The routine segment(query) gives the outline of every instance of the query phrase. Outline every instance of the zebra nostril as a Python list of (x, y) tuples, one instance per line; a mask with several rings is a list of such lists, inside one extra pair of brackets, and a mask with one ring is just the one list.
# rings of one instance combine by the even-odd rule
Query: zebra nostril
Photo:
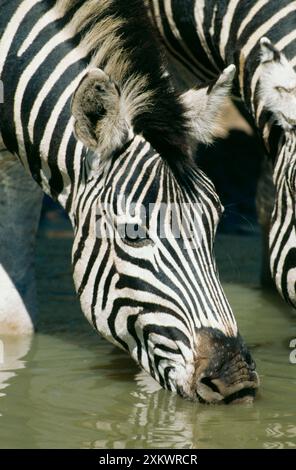
[(212, 381), (209, 377), (205, 377), (201, 379), (201, 383), (202, 383), (207, 386), (214, 392), (220, 393), (219, 389)]

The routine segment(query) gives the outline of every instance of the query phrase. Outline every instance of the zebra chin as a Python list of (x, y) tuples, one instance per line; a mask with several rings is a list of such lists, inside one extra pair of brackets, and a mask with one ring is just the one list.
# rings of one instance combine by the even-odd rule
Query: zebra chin
[(248, 350), (239, 335), (235, 337), (229, 337), (225, 335), (220, 331), (212, 328), (205, 328), (197, 331), (198, 344), (193, 377), (191, 378), (189, 386), (177, 386), (177, 393), (184, 397), (203, 403), (252, 403), (255, 397), (256, 391), (260, 384), (258, 375), (256, 371), (256, 366)]

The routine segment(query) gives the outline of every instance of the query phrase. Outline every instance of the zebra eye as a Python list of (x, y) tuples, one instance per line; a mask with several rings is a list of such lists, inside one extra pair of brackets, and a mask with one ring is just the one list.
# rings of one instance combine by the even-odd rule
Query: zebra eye
[(277, 91), (280, 93), (286, 93), (289, 91), (284, 87), (280, 86), (276, 86), (275, 89)]
[(120, 234), (125, 243), (130, 246), (135, 247), (141, 247), (151, 245), (153, 241), (149, 237), (146, 228), (137, 224), (123, 224), (120, 228)]

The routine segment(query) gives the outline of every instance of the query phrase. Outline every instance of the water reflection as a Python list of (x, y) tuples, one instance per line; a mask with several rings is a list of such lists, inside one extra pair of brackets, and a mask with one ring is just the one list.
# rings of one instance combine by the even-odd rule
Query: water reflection
[(17, 371), (26, 367), (26, 362), (25, 357), (28, 353), (30, 349), (32, 341), (32, 336), (16, 337), (8, 337), (0, 336), (0, 398), (6, 395), (7, 393), (2, 391), (9, 386), (9, 380), (17, 375)]
[[(296, 426), (291, 424), (286, 426), (286, 429), (280, 422), (276, 422), (266, 427), (266, 436), (272, 440), (264, 442), (264, 448), (269, 449), (274, 449), (295, 448), (296, 446), (295, 442), (296, 440)], [(280, 415), (276, 417), (281, 418)]]
[[(144, 373), (140, 373), (135, 377), (138, 384), (137, 390), (131, 393), (134, 400), (125, 420), (110, 420), (111, 410), (107, 422), (99, 415), (95, 427), (98, 435), (102, 437), (91, 442), (84, 442), (84, 448), (163, 448), (186, 449), (211, 448), (243, 448), (254, 447), (275, 448), (296, 447), (296, 426), (290, 422), (280, 424), (276, 421), (286, 419), (281, 413), (273, 413), (271, 409), (265, 410), (260, 408), (260, 404), (250, 405), (235, 405), (227, 407), (224, 405), (210, 406), (194, 404), (182, 400), (178, 397), (162, 390)], [(295, 415), (288, 418), (295, 422)]]

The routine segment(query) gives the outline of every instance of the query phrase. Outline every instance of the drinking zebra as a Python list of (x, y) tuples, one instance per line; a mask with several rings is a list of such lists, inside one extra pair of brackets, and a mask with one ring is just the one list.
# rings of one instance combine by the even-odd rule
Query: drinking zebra
[[(160, 48), (152, 30), (142, 1), (80, 0), (11, 0), (0, 5), (5, 13), (0, 19), (0, 74), (4, 90), (4, 102), (0, 111), (1, 151), (1, 217), (0, 246), (1, 266), (0, 333), (24, 333), (32, 330), (33, 261), (34, 242), (42, 194), (38, 187), (58, 201), (68, 212), (74, 231), (72, 258), (74, 282), (84, 314), (93, 327), (112, 343), (124, 349), (165, 388), (192, 399), (209, 402), (252, 399), (259, 382), (254, 363), (239, 334), (235, 319), (220, 284), (213, 254), (214, 236), (222, 209), (213, 185), (190, 161), (199, 139), (208, 140), (212, 135), (217, 111), (229, 91), (235, 67), (228, 67), (212, 86), (181, 95), (175, 92), (162, 61)], [(26, 176), (18, 159), (38, 185)]]
[(234, 63), (238, 71), (233, 90), (234, 96), (241, 99), (264, 145), (267, 158), (259, 187), (257, 204), (259, 209), (259, 218), (269, 236), (269, 271), (280, 293), (289, 304), (296, 307), (296, 147), (296, 74), (294, 70), (296, 63), (296, 2), (289, 0), (251, 0), (247, 1), (233, 0), (153, 0), (145, 3), (166, 47), (172, 73), (181, 88), (186, 89), (194, 87), (197, 79), (202, 81), (213, 79), (227, 64)]

